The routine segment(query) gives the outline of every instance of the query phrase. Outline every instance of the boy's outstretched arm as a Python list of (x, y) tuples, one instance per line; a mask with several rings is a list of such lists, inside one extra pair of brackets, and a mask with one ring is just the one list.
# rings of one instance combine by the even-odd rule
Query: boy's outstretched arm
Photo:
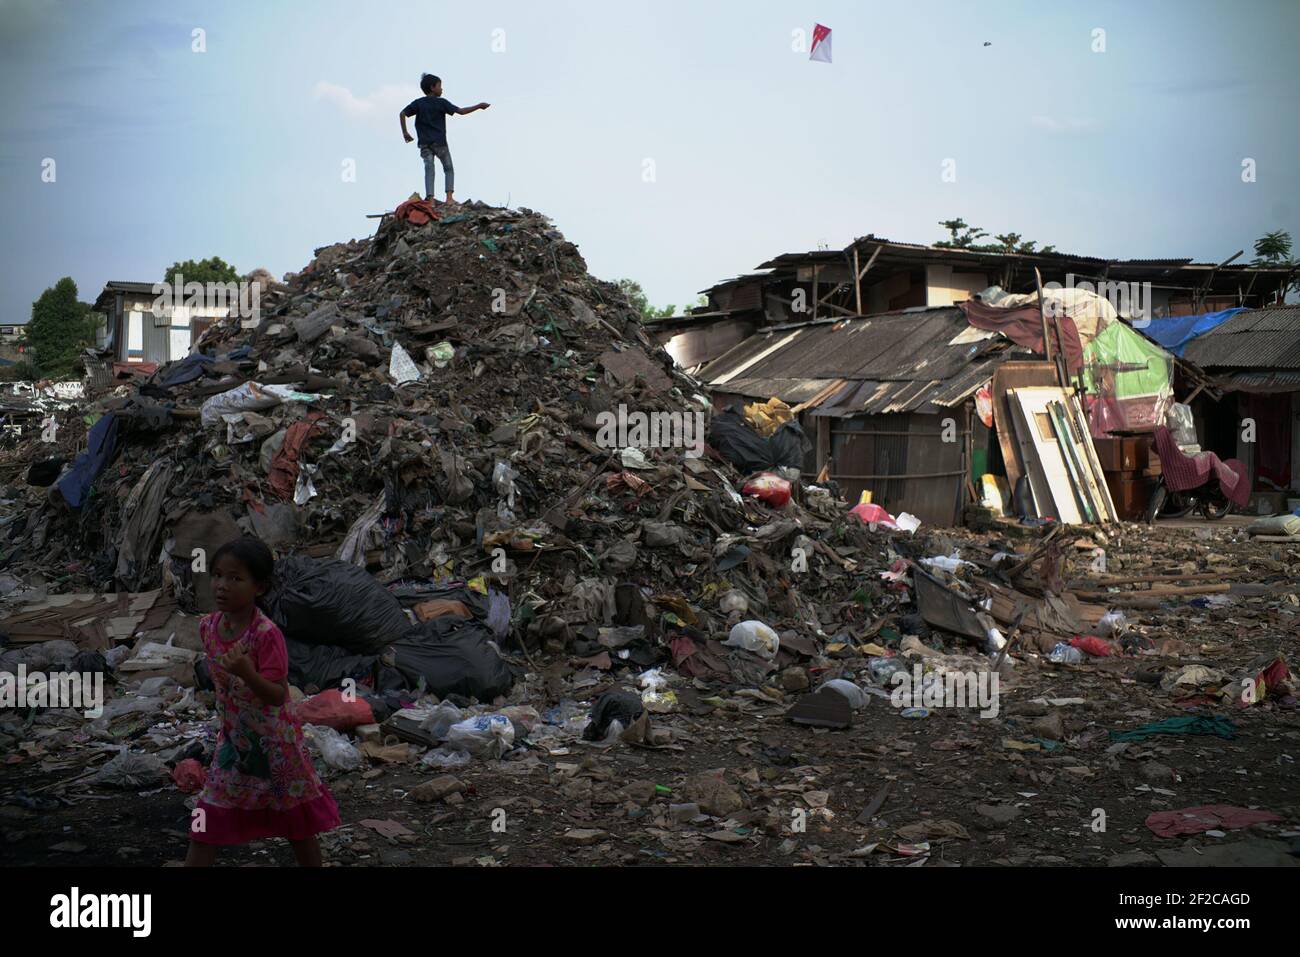
[(479, 110), (483, 110), (488, 108), (490, 104), (485, 102), (481, 102), (471, 107), (457, 109), (456, 112), (459, 115), (464, 115), (472, 113)]
[(406, 124), (407, 116), (405, 111), (399, 113), (401, 128), (404, 140), (408, 143), (412, 141), (412, 137), (409, 132)]

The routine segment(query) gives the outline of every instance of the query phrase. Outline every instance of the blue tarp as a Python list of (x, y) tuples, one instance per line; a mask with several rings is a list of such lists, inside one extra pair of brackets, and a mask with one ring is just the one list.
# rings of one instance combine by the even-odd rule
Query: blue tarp
[(1213, 329), (1234, 315), (1245, 310), (1240, 307), (1217, 312), (1188, 316), (1152, 319), (1146, 327), (1134, 324), (1140, 331), (1175, 355), (1181, 357), (1188, 342)]
[(100, 474), (113, 458), (118, 448), (120, 423), (116, 413), (110, 412), (99, 419), (89, 432), (87, 440), (87, 451), (78, 456), (72, 466), (57, 482), (58, 491), (71, 507), (78, 508), (82, 505), (88, 492)]
[(199, 378), (203, 373), (203, 367), (216, 361), (212, 357), (199, 353), (194, 353), (187, 356), (174, 365), (170, 367), (159, 383), (160, 387), (167, 388), (187, 383)]
[(158, 382), (160, 388), (166, 390), (195, 380), (202, 376), (206, 366), (218, 361), (230, 360), (235, 361), (247, 358), (251, 353), (251, 346), (241, 346), (225, 354), (214, 357), (199, 353), (193, 353), (169, 366)]

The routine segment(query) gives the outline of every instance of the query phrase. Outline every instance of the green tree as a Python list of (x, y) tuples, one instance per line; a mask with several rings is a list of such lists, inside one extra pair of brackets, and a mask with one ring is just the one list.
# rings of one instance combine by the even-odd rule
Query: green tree
[[(1278, 230), (1264, 235), (1254, 245), (1256, 257), (1251, 265), (1279, 268), (1288, 268), (1297, 266), (1297, 262), (1292, 256), (1293, 241), (1290, 232), (1283, 230)], [(1300, 277), (1290, 281), (1285, 288), (1279, 290), (1278, 301), (1284, 303), (1287, 293), (1293, 288), (1300, 289)]]
[(935, 242), (935, 247), (966, 249), (979, 252), (990, 252), (1008, 254), (1050, 254), (1055, 252), (1055, 245), (1047, 245), (1038, 250), (1036, 241), (1025, 241), (1020, 233), (1010, 232), (993, 236), (996, 242), (979, 244), (974, 241), (988, 235), (984, 230), (971, 226), (959, 217), (938, 223), (951, 234), (949, 239)]
[(975, 240), (988, 234), (984, 230), (969, 226), (961, 217), (941, 222), (938, 224), (950, 232), (950, 239), (936, 242), (935, 246), (947, 248), (970, 248)]
[(644, 291), (637, 281), (628, 278), (618, 279), (616, 284), (626, 297), (637, 312), (644, 316), (650, 308)]
[(650, 321), (670, 317), (675, 314), (676, 307), (674, 303), (663, 307), (655, 307), (650, 304), (639, 282), (626, 278), (617, 280), (616, 284), (641, 316), (643, 321)]
[(1292, 238), (1287, 230), (1279, 230), (1267, 234), (1257, 240), (1254, 246), (1256, 257), (1253, 264), (1258, 265), (1275, 265), (1288, 266), (1292, 264)]
[(64, 277), (45, 290), (33, 306), (31, 319), (26, 326), (27, 341), (31, 348), (32, 362), (39, 376), (55, 378), (72, 375), (78, 367), (80, 350), (94, 342), (98, 318), (91, 310), (91, 305), (79, 301), (76, 283), (69, 277)]
[(185, 282), (216, 283), (238, 282), (241, 277), (234, 267), (215, 256), (201, 261), (191, 260), (174, 263), (165, 273), (164, 282), (171, 283), (178, 272)]

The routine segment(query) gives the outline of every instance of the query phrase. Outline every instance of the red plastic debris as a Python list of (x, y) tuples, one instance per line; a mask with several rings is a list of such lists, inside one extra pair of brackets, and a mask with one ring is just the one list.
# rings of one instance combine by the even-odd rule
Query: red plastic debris
[(186, 793), (196, 793), (204, 788), (206, 781), (206, 769), (195, 758), (187, 758), (177, 763), (172, 773), (172, 779), (178, 789)]
[(872, 503), (862, 503), (849, 510), (865, 524), (876, 523), (890, 527), (896, 527), (896, 520), (882, 506)]
[(789, 501), (791, 497), (791, 486), (789, 482), (774, 473), (768, 472), (763, 472), (746, 481), (742, 489), (742, 494), (755, 497), (774, 508), (784, 507)]
[(1098, 637), (1092, 636), (1076, 636), (1069, 641), (1072, 646), (1094, 657), (1108, 657), (1116, 654), (1114, 647), (1109, 643)]
[(375, 723), (373, 713), (368, 703), (362, 697), (354, 697), (346, 701), (339, 689), (328, 689), (298, 703), (296, 710), (301, 723), (327, 726), (339, 731), (348, 731), (360, 725)]

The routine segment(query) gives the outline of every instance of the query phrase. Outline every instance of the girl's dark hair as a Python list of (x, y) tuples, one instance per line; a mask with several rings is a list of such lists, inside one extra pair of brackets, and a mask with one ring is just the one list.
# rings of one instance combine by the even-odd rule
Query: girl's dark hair
[(251, 536), (244, 536), (228, 542), (218, 548), (209, 566), (213, 569), (221, 558), (228, 555), (244, 565), (258, 584), (271, 585), (274, 567), (274, 557), (269, 547), (261, 539)]
[(427, 95), (431, 95), (433, 87), (440, 82), (440, 78), (428, 73), (422, 75), (420, 82), (420, 89)]

